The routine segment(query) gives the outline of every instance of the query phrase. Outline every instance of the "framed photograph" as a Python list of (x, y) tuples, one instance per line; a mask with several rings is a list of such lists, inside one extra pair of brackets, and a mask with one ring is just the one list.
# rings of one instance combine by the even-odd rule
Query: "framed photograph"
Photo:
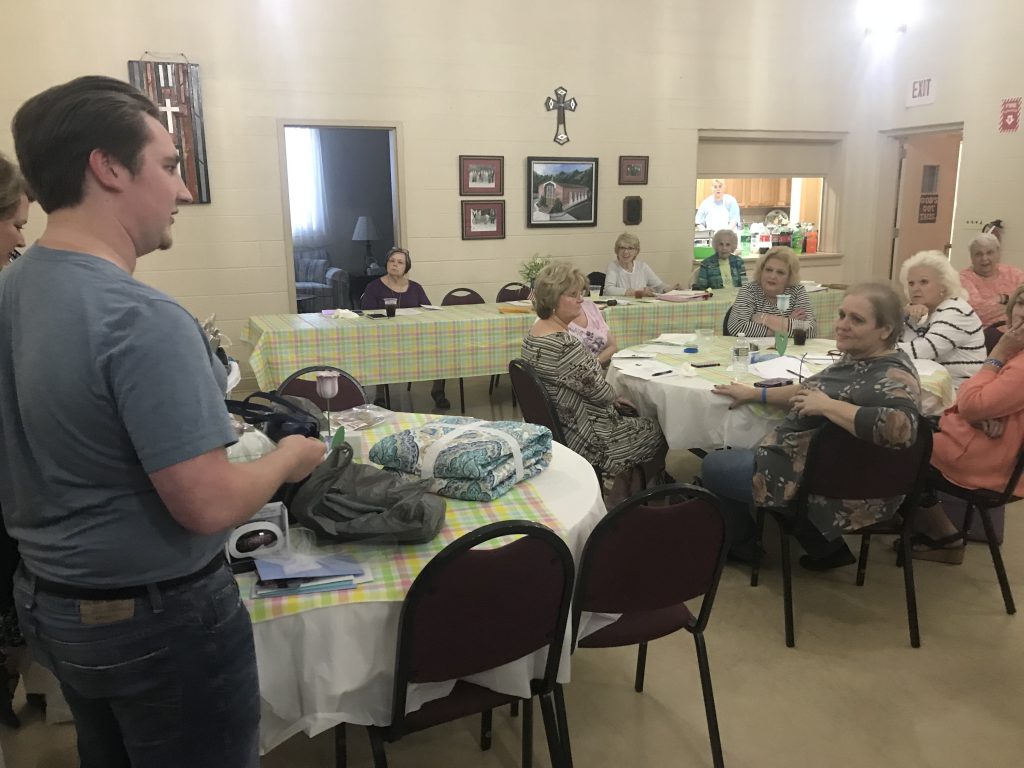
[(619, 156), (619, 185), (646, 185), (648, 181), (649, 156)]
[(505, 202), (501, 200), (474, 200), (472, 201), (462, 201), (462, 240), (491, 239), (505, 239)]
[(527, 157), (527, 227), (554, 227), (597, 226), (598, 158)]
[(459, 160), (460, 184), (460, 196), (485, 195), (504, 195), (503, 172), (503, 156), (472, 156), (460, 155)]

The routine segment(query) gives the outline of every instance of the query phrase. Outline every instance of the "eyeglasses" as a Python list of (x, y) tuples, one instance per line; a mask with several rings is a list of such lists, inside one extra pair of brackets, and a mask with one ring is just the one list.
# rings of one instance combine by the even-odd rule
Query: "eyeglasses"
[(621, 251), (638, 251), (639, 249), (638, 247), (628, 246), (619, 246), (618, 250)]

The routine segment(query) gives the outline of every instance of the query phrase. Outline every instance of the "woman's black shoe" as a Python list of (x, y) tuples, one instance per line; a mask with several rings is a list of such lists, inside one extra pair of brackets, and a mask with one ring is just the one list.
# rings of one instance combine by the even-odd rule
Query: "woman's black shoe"
[(804, 569), (812, 571), (825, 571), (853, 564), (857, 562), (856, 558), (848, 548), (844, 547), (843, 548), (829, 555), (822, 558), (813, 558), (809, 555), (804, 555), (800, 557), (800, 564)]

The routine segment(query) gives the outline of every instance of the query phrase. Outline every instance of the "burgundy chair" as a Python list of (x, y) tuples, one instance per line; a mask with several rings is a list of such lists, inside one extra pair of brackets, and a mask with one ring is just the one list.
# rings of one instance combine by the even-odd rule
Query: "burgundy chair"
[[(677, 484), (645, 490), (620, 503), (591, 532), (581, 558), (573, 602), (573, 640), (577, 648), (599, 648), (638, 645), (635, 690), (642, 693), (648, 642), (685, 629), (694, 639), (714, 767), (724, 766), (704, 631), (709, 620), (730, 540), (728, 523), (711, 493), (695, 486)], [(582, 638), (577, 638), (582, 611), (623, 614), (615, 622)], [(696, 615), (685, 602), (703, 596)]]
[[(862, 440), (830, 422), (818, 430), (809, 447), (803, 478), (795, 501), (788, 507), (780, 509), (758, 507), (757, 512), (757, 552), (761, 551), (765, 514), (770, 513), (779, 525), (784, 593), (785, 636), (787, 648), (795, 645), (792, 586), (792, 570), (789, 539), (796, 527), (807, 522), (808, 498), (812, 495), (848, 500), (880, 499), (905, 496), (894, 518), (850, 532), (862, 536), (856, 581), (858, 587), (864, 584), (871, 534), (900, 534), (901, 549), (897, 562), (903, 566), (909, 632), (912, 647), (920, 647), (920, 639), (911, 553), (914, 515), (926, 480), (932, 448), (931, 427), (919, 417), (915, 444), (907, 449), (890, 449)], [(760, 563), (755, 561), (751, 573), (751, 586), (757, 586)]]
[(928, 485), (936, 490), (959, 498), (967, 502), (962, 532), (965, 545), (972, 525), (975, 509), (980, 514), (997, 577), (1003, 597), (1006, 612), (1011, 615), (1015, 613), (1015, 605), (996, 534), (990, 515), (990, 510), (1021, 499), (1022, 497), (1015, 495), (1015, 490), (1024, 471), (1024, 444), (1018, 452), (1017, 461), (1005, 487), (1000, 491), (985, 489), (968, 489), (954, 484), (933, 468), (929, 472)]
[[(542, 676), (531, 681), (531, 694), (540, 698), (551, 763), (557, 768), (572, 764), (568, 754), (568, 734), (561, 732), (553, 698), (569, 610), (574, 572), (573, 557), (560, 537), (545, 526), (527, 521), (502, 521), (481, 527), (448, 545), (425, 566), (408, 591), (400, 617), (391, 722), (387, 727), (368, 726), (375, 768), (387, 768), (384, 742), (394, 742), (411, 733), (481, 712), (481, 749), (490, 748), (491, 710), (519, 700), (516, 696), (500, 693), (460, 679), (506, 664), (534, 652), (547, 650)], [(453, 680), (458, 680), (449, 696), (431, 701), (414, 711), (406, 712), (408, 685)], [(335, 726), (337, 768), (346, 766), (345, 725)], [(523, 764), (528, 767), (532, 758), (532, 739), (528, 738), (530, 706), (525, 707)], [(493, 549), (479, 547), (505, 536), (516, 536), (516, 540)]]
[(317, 394), (315, 378), (311, 379), (301, 378), (319, 371), (333, 371), (339, 373), (339, 387), (338, 394), (330, 400), (330, 406), (333, 411), (345, 410), (366, 403), (364, 390), (356, 379), (342, 369), (327, 364), (305, 367), (289, 375), (276, 390), (276, 394), (305, 397), (323, 410), (327, 409), (328, 402)]
[(516, 282), (512, 282), (503, 286), (498, 292), (496, 298), (497, 303), (521, 300), (525, 300), (530, 298), (531, 288), (523, 283)]
[(521, 406), (524, 422), (548, 427), (554, 440), (562, 445), (566, 445), (563, 429), (552, 402), (543, 383), (529, 363), (519, 357), (509, 362), (509, 374), (513, 391)]
[[(481, 295), (472, 289), (466, 288), (457, 288), (448, 292), (442, 300), (441, 306), (460, 305), (472, 305), (486, 303)], [(460, 402), (461, 413), (465, 414), (464, 379), (459, 376)]]

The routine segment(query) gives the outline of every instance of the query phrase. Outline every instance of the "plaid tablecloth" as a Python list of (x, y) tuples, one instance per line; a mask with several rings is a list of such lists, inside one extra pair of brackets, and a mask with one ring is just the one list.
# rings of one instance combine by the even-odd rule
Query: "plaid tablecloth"
[[(447, 499), (446, 522), (439, 535), (429, 542), (416, 545), (388, 543), (345, 543), (322, 548), (322, 552), (341, 553), (369, 567), (374, 581), (360, 585), (355, 589), (254, 599), (251, 595), (255, 574), (244, 574), (237, 577), (243, 598), (254, 623), (313, 609), (360, 602), (402, 601), (416, 576), (431, 559), (446, 546), (463, 535), (490, 523), (505, 520), (528, 520), (542, 524), (564, 535), (559, 519), (548, 511), (532, 481), (523, 481), (497, 500), (485, 503)], [(389, 434), (439, 418), (420, 414), (403, 414), (362, 433), (362, 446), (365, 453), (380, 439)]]
[[(296, 369), (317, 364), (331, 364), (345, 369), (364, 385), (490, 375), (507, 371), (508, 362), (520, 355), (522, 339), (536, 319), (533, 314), (502, 314), (494, 304), (449, 307), (391, 319), (334, 319), (315, 314), (253, 316), (243, 329), (242, 340), (253, 346), (250, 363), (262, 390), (274, 388)], [(687, 332), (703, 327), (721, 330), (722, 319), (735, 297), (735, 291), (719, 291), (711, 300), (686, 302), (642, 301), (608, 308), (604, 316), (622, 348), (656, 337), (660, 332)], [(809, 294), (821, 336), (832, 336), (841, 291), (826, 290)]]

